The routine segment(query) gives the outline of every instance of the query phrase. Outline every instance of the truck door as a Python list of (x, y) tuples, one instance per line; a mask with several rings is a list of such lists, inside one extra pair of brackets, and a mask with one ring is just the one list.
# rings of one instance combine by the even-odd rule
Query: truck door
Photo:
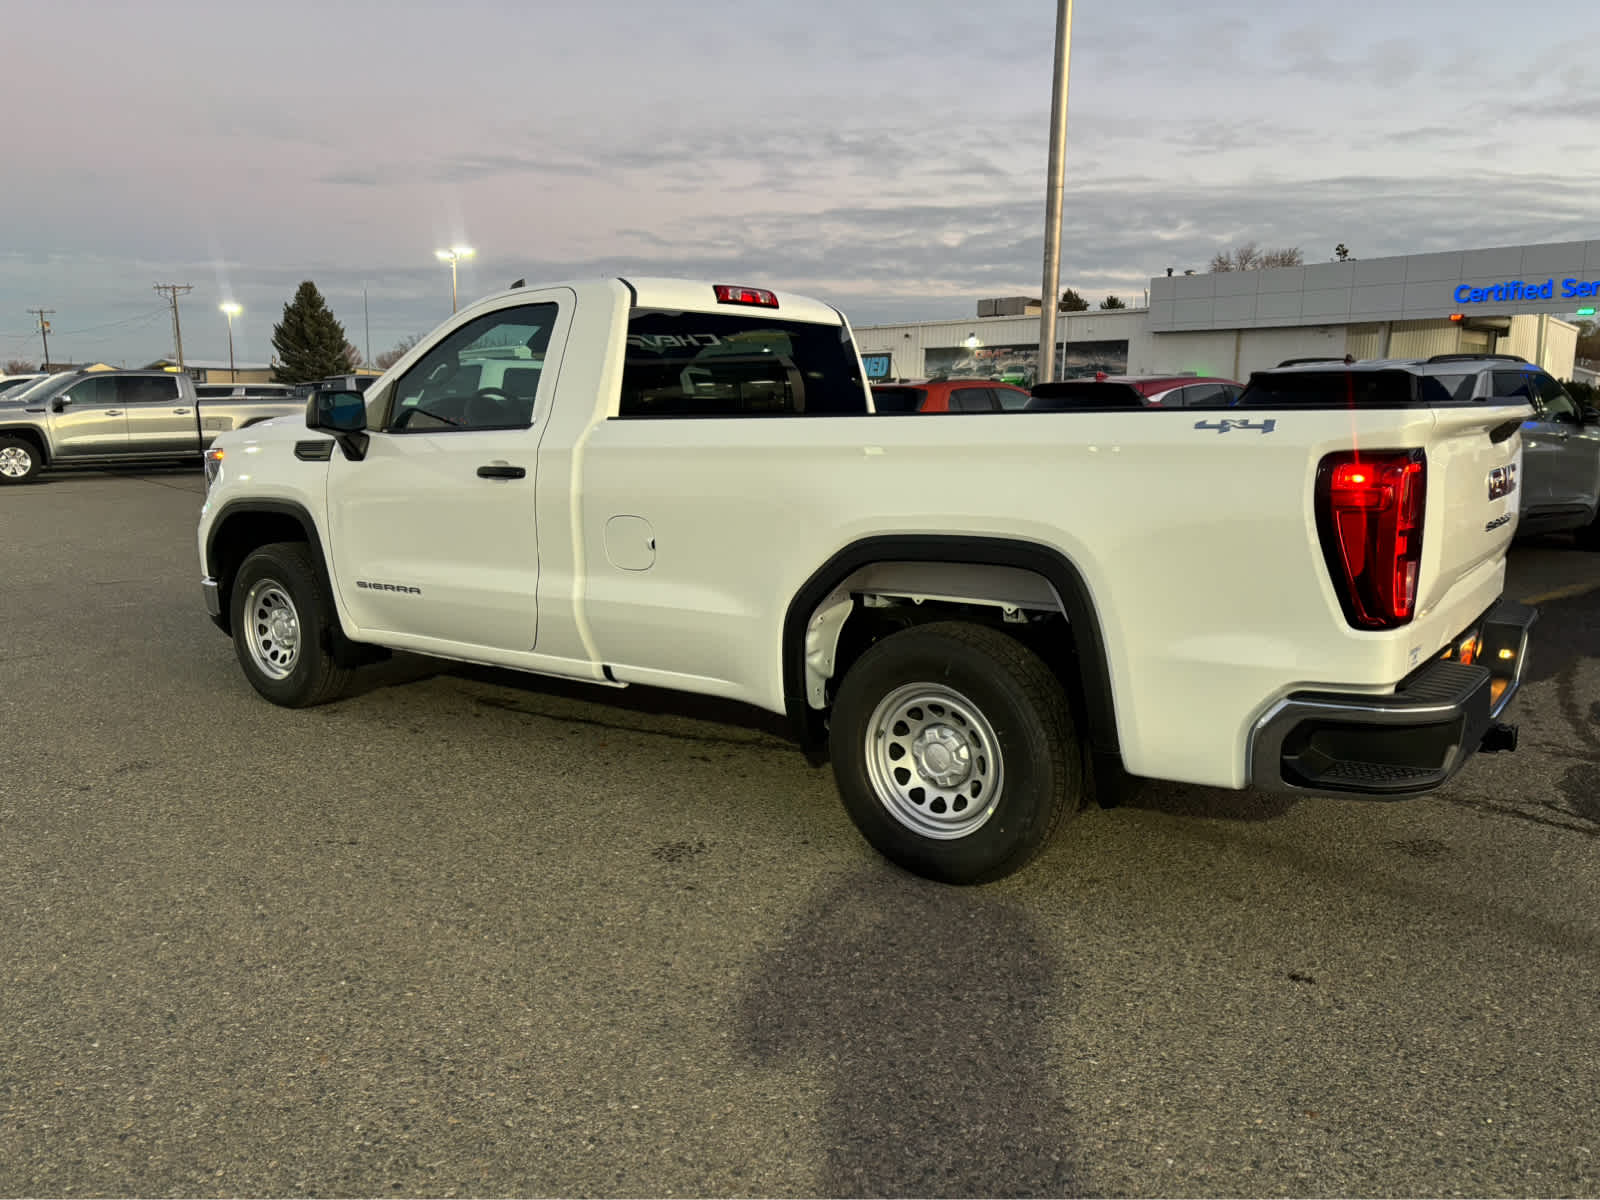
[(361, 629), (459, 646), (525, 652), (534, 649), (537, 631), (538, 546), (536, 500), (536, 458), (576, 297), (569, 288), (531, 292), (457, 325), (370, 403), (366, 457), (352, 462), (337, 448), (331, 456), (327, 487), (330, 565), (341, 601)]
[(51, 402), (50, 427), (56, 457), (63, 460), (118, 455), (126, 452), (128, 435), (125, 403), (119, 394), (115, 377), (108, 373), (87, 376)]
[(128, 427), (128, 454), (133, 455), (193, 454), (200, 450), (195, 404), (181, 396), (179, 380), (174, 374), (123, 377), (118, 379), (118, 390), (126, 408)]

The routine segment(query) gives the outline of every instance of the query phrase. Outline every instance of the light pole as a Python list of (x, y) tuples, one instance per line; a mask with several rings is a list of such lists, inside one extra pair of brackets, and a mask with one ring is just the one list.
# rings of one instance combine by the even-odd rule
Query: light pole
[(1060, 234), (1063, 215), (1063, 204), (1072, 11), (1072, 0), (1058, 0), (1046, 205), (1045, 234), (1039, 346), (1035, 382), (1049, 382), (1055, 379), (1055, 352), (1059, 298)]
[(219, 305), (220, 310), (227, 316), (228, 333), (230, 382), (237, 382), (234, 361), (234, 353), (232, 333), (232, 319), (243, 311), (241, 306), (235, 302), (229, 301)]
[(475, 251), (469, 246), (454, 246), (449, 250), (436, 250), (436, 257), (440, 260), (450, 264), (452, 279), (452, 313), (458, 311), (457, 298), (457, 264), (459, 260), (471, 258), (475, 255)]

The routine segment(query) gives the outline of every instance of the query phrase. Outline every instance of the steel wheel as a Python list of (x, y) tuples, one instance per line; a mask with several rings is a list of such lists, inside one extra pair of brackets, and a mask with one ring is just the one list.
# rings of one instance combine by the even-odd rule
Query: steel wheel
[(892, 690), (875, 706), (866, 727), (865, 762), (873, 787), (886, 810), (897, 822), (923, 836), (944, 841), (968, 836), (986, 824), (999, 802), (1003, 781), (1003, 764), (997, 736), (981, 710), (961, 693), (938, 684), (913, 683)]
[(244, 601), (243, 613), (248, 623), (245, 636), (254, 663), (263, 674), (274, 680), (283, 680), (291, 674), (299, 658), (300, 642), (300, 622), (298, 613), (286, 588), (274, 579), (262, 578), (251, 586)]
[(22, 479), (27, 477), (33, 469), (33, 458), (26, 447), (16, 442), (10, 442), (0, 447), (0, 474), (11, 479)]

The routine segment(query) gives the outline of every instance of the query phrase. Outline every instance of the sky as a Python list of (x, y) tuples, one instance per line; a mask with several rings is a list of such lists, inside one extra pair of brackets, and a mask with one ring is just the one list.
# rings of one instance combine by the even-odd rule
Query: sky
[[(41, 357), (32, 308), (51, 308), (51, 360), (142, 364), (174, 352), (170, 312), (154, 284), (193, 284), (179, 301), (186, 358), (227, 360), (226, 299), (244, 307), (233, 326), (236, 361), (267, 362), (273, 325), (302, 279), (315, 281), (358, 348), (376, 354), (450, 316), (450, 273), (434, 249), (464, 243), (478, 252), (458, 273), (462, 303), (526, 278), (530, 284), (595, 275), (666, 274), (799, 291), (835, 303), (857, 324), (973, 316), (978, 298), (1040, 293), (1055, 9), (1052, 0), (675, 0), (453, 0), (276, 0), (272, 5), (229, 0), (58, 1), (7, 8), (5, 65), (0, 84), (0, 360)], [(1080, 0), (1074, 5), (1061, 280), (1095, 301), (1109, 292), (1140, 303), (1151, 276), (1205, 266), (1214, 253), (1246, 239), (1327, 260), (1341, 241), (1358, 257), (1600, 237), (1600, 156), (1592, 84), (1600, 7), (1535, 1), (1348, 0), (1337, 6), (1237, 0)]]

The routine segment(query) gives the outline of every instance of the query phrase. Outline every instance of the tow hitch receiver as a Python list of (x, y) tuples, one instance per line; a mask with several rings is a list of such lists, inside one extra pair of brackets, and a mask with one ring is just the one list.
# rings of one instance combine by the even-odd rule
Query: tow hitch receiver
[(1496, 722), (1485, 731), (1480, 746), (1480, 752), (1484, 753), (1511, 752), (1516, 750), (1518, 742), (1518, 725)]

